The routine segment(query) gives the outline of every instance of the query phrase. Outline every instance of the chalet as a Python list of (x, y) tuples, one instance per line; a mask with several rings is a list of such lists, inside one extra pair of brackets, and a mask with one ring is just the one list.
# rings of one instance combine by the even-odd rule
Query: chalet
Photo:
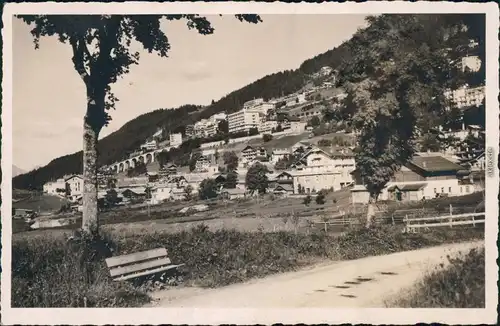
[(257, 155), (257, 149), (249, 145), (248, 144), (241, 152), (241, 157), (243, 162), (252, 162), (256, 159)]
[(269, 159), (267, 151), (264, 147), (258, 147), (260, 148), (256, 149), (256, 153), (255, 160), (257, 160), (261, 162), (265, 162), (269, 161)]
[(152, 188), (151, 195), (152, 202), (153, 204), (157, 204), (167, 200), (170, 200), (172, 196), (172, 191), (177, 188), (176, 185), (172, 188), (172, 184), (158, 184)]
[(282, 196), (286, 196), (290, 195), (294, 193), (294, 190), (293, 185), (289, 184), (278, 184), (273, 190), (273, 194), (281, 195)]
[(299, 153), (304, 153), (313, 148), (313, 145), (308, 142), (304, 141), (299, 141), (291, 147), (292, 154), (295, 155)]
[(345, 149), (336, 149), (332, 148), (324, 149), (317, 147), (313, 147), (306, 152), (302, 156), (297, 162), (292, 165), (294, 182), (294, 187), (296, 194), (299, 190), (299, 184), (301, 189), (304, 189), (306, 193), (313, 193), (322, 189), (329, 189), (338, 190), (353, 183), (351, 172), (355, 169), (355, 163), (354, 156)]
[(291, 156), (291, 151), (287, 149), (273, 149), (271, 153), (270, 162), (274, 164), (281, 160), (286, 159), (290, 156)]
[[(379, 196), (380, 200), (412, 201), (426, 199), (430, 199), (442, 196), (458, 196), (473, 192), (473, 187), (469, 187), (462, 185), (463, 181), (463, 176), (468, 174), (463, 167), (441, 156), (414, 156), (412, 160), (398, 171), (394, 175), (383, 190)], [(351, 191), (353, 203), (364, 203), (368, 202), (369, 197), (358, 170), (354, 170), (352, 173), (356, 185)]]
[(55, 181), (48, 182), (43, 185), (43, 192), (53, 195), (65, 196), (66, 192), (66, 183), (64, 178), (60, 178)]
[(276, 183), (281, 184), (293, 184), (293, 176), (290, 172), (284, 171), (280, 173), (275, 177)]
[(222, 189), (220, 193), (221, 198), (224, 199), (233, 200), (235, 199), (244, 198), (246, 194), (245, 190), (237, 188), (233, 189)]
[(165, 165), (161, 168), (159, 172), (161, 176), (166, 175), (172, 175), (177, 173), (177, 169), (178, 169), (177, 165), (173, 164), (174, 163), (170, 163)]
[(146, 188), (144, 187), (136, 187), (132, 188), (128, 188), (121, 190), (121, 195), (125, 198), (129, 200), (142, 200), (146, 199)]
[(299, 170), (295, 171), (290, 171), (293, 178), (293, 183), (294, 193), (298, 194), (302, 192), (308, 194), (316, 193), (323, 189), (332, 189), (335, 191), (340, 190), (341, 188), (339, 180), (341, 180), (341, 172), (337, 171), (329, 170), (322, 171), (322, 172), (306, 170)]
[(171, 194), (171, 199), (175, 201), (182, 200), (184, 200), (186, 195), (185, 189), (183, 188), (173, 188)]
[(200, 173), (207, 172), (208, 172), (208, 169), (211, 163), (209, 159), (205, 156), (200, 156), (197, 160), (195, 166), (195, 171)]

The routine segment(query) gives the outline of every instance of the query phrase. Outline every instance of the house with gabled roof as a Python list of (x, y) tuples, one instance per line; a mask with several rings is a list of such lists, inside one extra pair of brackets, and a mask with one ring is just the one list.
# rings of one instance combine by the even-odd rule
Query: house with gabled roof
[[(380, 194), (379, 200), (414, 201), (426, 199), (430, 199), (442, 196), (458, 196), (474, 192), (474, 187), (466, 186), (463, 180), (468, 178), (469, 172), (463, 167), (441, 156), (416, 156), (398, 171), (394, 175)], [(351, 189), (352, 199), (354, 203), (368, 203), (369, 196), (359, 171), (355, 170), (352, 173), (356, 185)]]
[(292, 195), (294, 192), (294, 190), (293, 185), (289, 184), (278, 184), (277, 186), (272, 189), (273, 194), (284, 196)]

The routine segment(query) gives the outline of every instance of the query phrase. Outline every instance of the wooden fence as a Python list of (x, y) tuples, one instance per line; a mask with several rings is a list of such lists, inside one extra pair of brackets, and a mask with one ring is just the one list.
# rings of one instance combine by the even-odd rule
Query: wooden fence
[(471, 213), (452, 215), (447, 215), (431, 217), (411, 218), (405, 217), (404, 221), (405, 227), (405, 232), (415, 232), (419, 230), (434, 227), (448, 227), (452, 228), (456, 226), (472, 225), (474, 227), (478, 224), (485, 224), (485, 212), (479, 213)]

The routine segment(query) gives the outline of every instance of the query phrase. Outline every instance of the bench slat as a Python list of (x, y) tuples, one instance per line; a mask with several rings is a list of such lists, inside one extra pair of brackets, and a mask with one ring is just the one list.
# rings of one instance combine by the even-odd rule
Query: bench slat
[(139, 252), (131, 254), (113, 257), (106, 259), (106, 264), (110, 269), (116, 266), (124, 265), (136, 262), (138, 262), (167, 256), (167, 252), (166, 248), (160, 248), (147, 251)]
[(147, 275), (149, 275), (169, 270), (174, 269), (178, 267), (182, 266), (185, 264), (180, 264), (178, 265), (172, 265), (161, 267), (154, 269), (142, 272), (127, 275), (114, 278), (113, 280), (116, 281), (122, 281)]
[(122, 275), (130, 274), (130, 273), (146, 271), (155, 268), (162, 267), (167, 265), (171, 265), (171, 260), (167, 257), (162, 258), (135, 264), (128, 265), (122, 267), (110, 268), (110, 273), (111, 277)]

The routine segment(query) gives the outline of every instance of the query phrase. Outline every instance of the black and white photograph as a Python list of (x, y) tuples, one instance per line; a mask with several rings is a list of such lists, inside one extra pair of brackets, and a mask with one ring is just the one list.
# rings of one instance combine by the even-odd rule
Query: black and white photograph
[[(148, 3), (70, 3), (6, 4), (3, 12), (2, 153), (2, 316), (8, 324), (139, 324), (374, 323), (400, 324), (431, 323), (495, 323), (498, 300), (497, 274), (499, 108), (498, 99), (499, 10), (495, 3), (314, 3), (199, 3), (158, 3), (147, 10)], [(92, 308), (143, 308), (139, 310), (96, 309)], [(23, 308), (39, 308), (36, 315)]]

